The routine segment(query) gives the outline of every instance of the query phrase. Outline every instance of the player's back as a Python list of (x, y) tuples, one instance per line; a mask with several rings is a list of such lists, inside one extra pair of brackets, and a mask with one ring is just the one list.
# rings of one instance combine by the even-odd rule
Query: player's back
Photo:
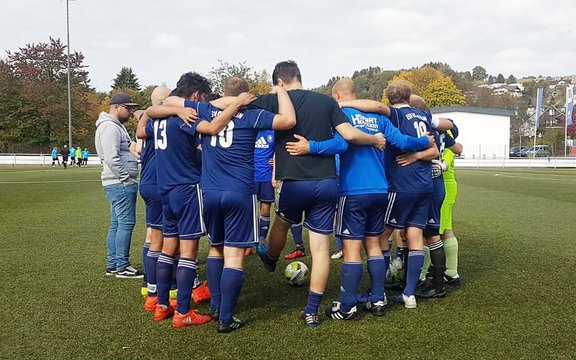
[[(239, 111), (219, 134), (211, 136), (202, 135), (202, 190), (235, 191), (254, 195), (254, 145), (260, 128), (271, 128), (274, 115), (260, 109)], [(214, 117), (219, 113), (219, 109), (213, 107)], [(200, 110), (201, 118), (205, 118)]]
[(265, 181), (270, 181), (272, 177), (272, 165), (269, 163), (274, 154), (274, 130), (260, 130), (257, 135), (254, 152), (254, 180), (262, 182)]
[[(161, 119), (155, 120), (152, 127), (153, 131), (156, 162), (156, 175), (158, 188), (161, 193), (168, 191), (172, 187), (179, 185), (199, 183), (201, 172), (201, 162), (197, 155), (196, 148), (199, 142), (199, 139), (196, 133), (196, 123), (189, 127), (179, 117), (171, 117), (166, 119)], [(147, 133), (151, 130), (148, 126)]]
[[(378, 193), (385, 193), (389, 189), (385, 175), (384, 160), (384, 153), (372, 146), (362, 146), (349, 144), (348, 150), (340, 155), (340, 166), (339, 189), (340, 195), (348, 195)], [(359, 130), (372, 135), (377, 133), (382, 132), (382, 115), (362, 112), (356, 109), (350, 108), (344, 108), (343, 111), (353, 126)]]
[[(140, 184), (157, 184), (156, 173), (156, 157), (154, 140), (153, 131), (147, 138), (142, 139), (142, 150), (140, 160), (141, 164)], [(153, 129), (154, 120), (148, 118), (147, 124)]]
[[(427, 161), (419, 161), (407, 166), (402, 166), (397, 163), (396, 157), (406, 152), (389, 144), (385, 151), (386, 174), (389, 184), (390, 191), (397, 192), (423, 193), (432, 192), (431, 162)], [(417, 138), (425, 135), (430, 132), (430, 127), (431, 115), (427, 112), (407, 106), (397, 108), (391, 107), (390, 121), (404, 134)]]
[[(348, 121), (333, 98), (322, 94), (306, 90), (299, 89), (287, 91), (296, 111), (296, 124), (291, 130), (275, 131), (276, 178), (282, 180), (317, 180), (336, 177), (334, 156), (290, 156), (286, 150), (286, 142), (295, 141), (294, 134), (300, 135), (309, 140), (320, 141), (331, 139), (333, 135), (333, 129), (338, 125)], [(254, 102), (254, 106), (260, 107), (276, 113), (278, 109), (277, 97), (273, 95), (262, 95)]]

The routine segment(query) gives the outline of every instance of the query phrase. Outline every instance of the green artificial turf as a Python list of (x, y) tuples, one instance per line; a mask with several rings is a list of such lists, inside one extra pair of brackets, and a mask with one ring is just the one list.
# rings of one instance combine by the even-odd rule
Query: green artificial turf
[[(459, 190), (454, 223), (460, 246), (460, 269), (464, 284), (458, 289), (451, 289), (445, 299), (420, 302), (414, 311), (392, 303), (383, 319), (366, 315), (358, 322), (329, 321), (323, 317), (320, 328), (308, 329), (295, 316), (306, 303), (307, 287), (290, 287), (281, 276), (288, 261), (282, 260), (275, 274), (267, 273), (255, 255), (246, 260), (246, 278), (236, 315), (249, 323), (246, 328), (227, 335), (216, 334), (215, 324), (183, 329), (172, 329), (170, 322), (154, 323), (151, 313), (144, 312), (139, 280), (105, 277), (105, 237), (109, 221), (109, 208), (100, 184), (98, 168), (71, 169), (31, 167), (0, 167), (1, 282), (0, 301), (0, 358), (101, 359), (241, 359), (401, 359), (535, 359), (576, 357), (576, 310), (573, 287), (576, 265), (575, 219), (576, 199), (576, 170), (525, 170), (498, 169), (480, 170), (458, 169)], [(144, 238), (144, 205), (139, 199), (137, 225), (133, 238), (131, 256), (134, 265), (141, 268), (141, 249)], [(338, 298), (340, 261), (333, 261), (331, 275), (322, 309)], [(203, 238), (201, 258), (205, 258), (207, 243)], [(199, 309), (207, 314), (208, 304), (200, 304)], [(201, 276), (205, 277), (204, 265), (200, 265)], [(312, 260), (307, 256), (303, 261), (310, 265)]]

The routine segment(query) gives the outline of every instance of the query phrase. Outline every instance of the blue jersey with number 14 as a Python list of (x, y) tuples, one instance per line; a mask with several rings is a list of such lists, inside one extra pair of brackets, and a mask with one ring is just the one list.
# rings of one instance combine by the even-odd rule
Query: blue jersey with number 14
[[(212, 136), (202, 136), (202, 179), (201, 184), (203, 190), (235, 191), (254, 195), (254, 146), (259, 129), (271, 129), (275, 114), (264, 110), (259, 109), (239, 111), (219, 134)], [(191, 101), (186, 101), (185, 106), (195, 108), (201, 120), (211, 120), (220, 114), (221, 110), (208, 103), (199, 103)]]
[[(406, 152), (394, 146), (387, 146), (385, 152), (386, 175), (389, 182), (389, 191), (393, 192), (410, 193), (427, 193), (433, 191), (431, 162), (427, 161), (419, 161), (407, 166), (401, 166), (396, 162), (396, 157)], [(398, 108), (390, 107), (390, 122), (399, 129), (401, 133), (415, 137), (425, 136), (430, 130), (431, 114), (408, 106)]]

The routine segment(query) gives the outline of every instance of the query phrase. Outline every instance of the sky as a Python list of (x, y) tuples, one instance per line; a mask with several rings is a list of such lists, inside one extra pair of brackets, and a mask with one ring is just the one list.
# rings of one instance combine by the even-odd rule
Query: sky
[[(520, 76), (536, 75), (571, 75), (576, 73), (576, 23), (574, 15), (575, 3), (570, 0), (550, 0), (546, 1), (518, 0), (455, 1), (451, 0), (353, 0), (252, 0), (244, 1), (222, 0), (197, 1), (191, 0), (70, 0), (70, 50), (82, 52), (90, 73), (91, 85), (100, 91), (109, 91), (113, 80), (122, 66), (132, 67), (143, 86), (165, 84), (172, 88), (181, 74), (190, 70), (206, 74), (221, 60), (236, 64), (242, 62), (258, 71), (265, 69), (270, 73), (278, 61), (293, 59), (300, 65), (305, 89), (324, 85), (332, 76), (351, 76), (354, 71), (373, 66), (391, 70), (415, 67), (432, 61), (448, 63), (454, 70), (465, 71), (481, 64), (489, 73)], [(66, 0), (2, 0), (0, 4), (0, 46), (2, 50), (16, 50), (27, 43), (47, 42), (51, 36), (66, 41)]]

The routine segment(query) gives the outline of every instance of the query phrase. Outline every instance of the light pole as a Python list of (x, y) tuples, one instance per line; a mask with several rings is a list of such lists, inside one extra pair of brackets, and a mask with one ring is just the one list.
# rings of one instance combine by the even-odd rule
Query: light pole
[(71, 0), (66, 0), (67, 20), (67, 80), (67, 86), (68, 108), (68, 146), (70, 150), (72, 147), (72, 125), (71, 104), (71, 80), (70, 57), (70, 36), (69, 13), (69, 1)]

